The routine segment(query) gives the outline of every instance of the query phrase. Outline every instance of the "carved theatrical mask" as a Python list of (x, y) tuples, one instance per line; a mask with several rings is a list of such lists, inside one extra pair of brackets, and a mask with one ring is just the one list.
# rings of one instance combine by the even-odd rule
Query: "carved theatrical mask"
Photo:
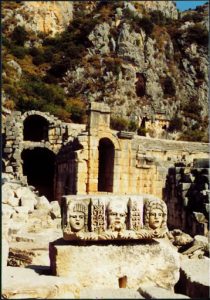
[(68, 206), (68, 228), (70, 228), (70, 231), (73, 232), (87, 231), (87, 225), (88, 209), (86, 204), (81, 202), (76, 201), (72, 201)]
[(83, 212), (75, 211), (77, 212), (72, 212), (69, 216), (69, 222), (72, 232), (77, 232), (83, 230), (85, 225), (85, 214)]
[(117, 203), (111, 202), (110, 203), (108, 206), (108, 211), (107, 209), (108, 217), (107, 215), (108, 225), (108, 229), (110, 229), (113, 231), (121, 231), (126, 229), (126, 225), (127, 209), (121, 203)]
[(163, 221), (163, 213), (161, 209), (155, 208), (151, 210), (149, 214), (149, 227), (153, 229), (156, 229), (161, 228)]
[(166, 205), (164, 201), (160, 199), (155, 199), (153, 200), (147, 201), (144, 206), (144, 223), (145, 227), (150, 228), (154, 230), (159, 229), (167, 229), (167, 209)]

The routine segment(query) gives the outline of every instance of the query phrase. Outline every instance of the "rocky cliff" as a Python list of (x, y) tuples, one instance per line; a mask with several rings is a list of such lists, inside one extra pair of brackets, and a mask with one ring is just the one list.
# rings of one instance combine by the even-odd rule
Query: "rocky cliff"
[(22, 1), (19, 3), (17, 3), (15, 8), (9, 5), (5, 7), (4, 12), (4, 16), (3, 21), (7, 26), (8, 31), (13, 31), (16, 25), (23, 26), (29, 31), (36, 33), (42, 32), (46, 34), (54, 35), (63, 31), (72, 19), (73, 15), (73, 6), (72, 2), (66, 1), (61, 2), (61, 1)]
[[(174, 131), (181, 134), (175, 134), (173, 138), (193, 140), (207, 140), (208, 112), (208, 78), (207, 74), (208, 58), (208, 27), (207, 23), (208, 15), (206, 7), (201, 7), (182, 16), (177, 10), (174, 1), (114, 1), (110, 3), (103, 1), (68, 2), (46, 1), (36, 2), (23, 2), (11, 13), (8, 7), (3, 12), (6, 36), (11, 36), (16, 23), (24, 27), (31, 34), (25, 44), (29, 49), (38, 42), (38, 49), (46, 58), (37, 62), (37, 55), (29, 51), (27, 63), (31, 64), (29, 73), (41, 73), (42, 80), (48, 84), (58, 84), (65, 94), (62, 108), (72, 115), (72, 103), (77, 104), (93, 101), (104, 101), (111, 106), (114, 117), (121, 121), (129, 120), (142, 128), (141, 132), (147, 132), (151, 137), (155, 136), (172, 138)], [(164, 134), (158, 134), (155, 126), (145, 127), (145, 120), (154, 124), (161, 117), (168, 124), (164, 129)], [(16, 62), (25, 67), (21, 59), (13, 58)], [(14, 99), (16, 109), (24, 109)], [(53, 37), (47, 38), (40, 35), (40, 31)], [(6, 55), (6, 62), (11, 61), (11, 56)], [(51, 61), (47, 61), (49, 51), (52, 57)], [(39, 105), (41, 110), (46, 109), (46, 104), (44, 107)], [(34, 32), (39, 34), (37, 38), (33, 36)], [(6, 90), (7, 98), (12, 98)], [(14, 16), (13, 23), (9, 17)]]

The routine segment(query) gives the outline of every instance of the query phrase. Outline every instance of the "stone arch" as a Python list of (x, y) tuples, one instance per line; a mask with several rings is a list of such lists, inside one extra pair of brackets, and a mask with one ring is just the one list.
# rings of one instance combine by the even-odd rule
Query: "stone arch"
[(99, 156), (98, 167), (98, 191), (109, 192), (113, 192), (113, 188), (114, 170), (114, 165), (115, 147), (113, 143), (110, 139), (106, 138), (101, 138), (99, 141), (98, 151), (99, 153), (98, 158)]
[(33, 185), (39, 192), (39, 196), (43, 195), (47, 197), (49, 201), (54, 200), (53, 190), (54, 182), (54, 175), (55, 155), (53, 152), (46, 148), (36, 147), (32, 149), (24, 149), (21, 154), (21, 158), (23, 162), (23, 175), (27, 177), (27, 181), (29, 185)]
[(121, 150), (121, 147), (119, 139), (114, 136), (115, 135), (110, 132), (106, 132), (105, 136), (104, 134), (99, 134), (99, 141), (104, 138), (107, 138), (108, 139), (113, 143), (115, 150)]
[(49, 125), (49, 121), (45, 118), (42, 116), (35, 114), (34, 114), (26, 117), (23, 123), (23, 139), (26, 141), (34, 141), (36, 142), (44, 140), (44, 141), (48, 141), (48, 135)]

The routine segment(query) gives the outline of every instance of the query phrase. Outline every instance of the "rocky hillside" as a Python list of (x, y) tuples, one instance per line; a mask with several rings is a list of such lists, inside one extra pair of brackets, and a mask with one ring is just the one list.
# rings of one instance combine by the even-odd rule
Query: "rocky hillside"
[(117, 129), (138, 130), (138, 134), (147, 134), (152, 137), (156, 136), (155, 125), (152, 130), (145, 127), (145, 119), (155, 122), (159, 114), (164, 119), (169, 121), (169, 126), (163, 129), (168, 132), (168, 138), (174, 138), (184, 140), (207, 141), (208, 113), (208, 12), (208, 6), (204, 5), (183, 14), (177, 11), (174, 1), (109, 1), (61, 2), (53, 1), (21, 2), (4, 2), (2, 6), (3, 40), (3, 103), (5, 108), (11, 110), (15, 109), (23, 111), (33, 109), (51, 112), (66, 121), (82, 123), (86, 121), (85, 109), (88, 102), (93, 101), (104, 101), (112, 107), (112, 126)]

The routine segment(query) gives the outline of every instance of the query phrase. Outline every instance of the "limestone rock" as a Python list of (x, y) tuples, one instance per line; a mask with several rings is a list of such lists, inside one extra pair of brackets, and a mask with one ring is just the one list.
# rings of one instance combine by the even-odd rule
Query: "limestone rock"
[(2, 216), (3, 216), (8, 219), (10, 219), (10, 218), (15, 211), (14, 211), (13, 207), (12, 207), (8, 204), (4, 204), (3, 202), (2, 207)]
[(37, 204), (35, 206), (36, 209), (43, 209), (47, 211), (49, 211), (51, 208), (50, 204), (48, 200), (45, 196), (40, 196), (42, 197), (37, 198)]
[(208, 298), (209, 296), (209, 268), (210, 262), (209, 258), (201, 259), (190, 259), (187, 257), (183, 256), (181, 260), (180, 279), (176, 287), (176, 291), (183, 294), (187, 295), (192, 298)]
[(37, 271), (27, 268), (11, 267), (7, 267), (4, 272), (2, 280), (2, 296), (7, 299), (20, 299), (31, 298), (35, 299), (39, 298), (44, 299), (59, 299), (61, 295), (70, 295), (70, 298), (78, 298), (79, 290), (79, 285), (71, 279), (61, 278), (56, 277), (52, 276), (38, 275)]
[(6, 238), (2, 238), (2, 261), (1, 259), (2, 264), (2, 268), (5, 268), (7, 266), (7, 262), (9, 254), (9, 244)]
[(2, 203), (11, 205), (12, 206), (18, 206), (19, 202), (19, 199), (15, 198), (14, 192), (11, 187), (11, 184), (7, 183), (5, 183), (2, 187)]
[(15, 74), (14, 79), (17, 80), (19, 80), (21, 78), (22, 74), (22, 69), (19, 64), (15, 61), (13, 60), (11, 60), (6, 63), (9, 65), (13, 70), (14, 68)]
[(82, 289), (79, 295), (79, 299), (145, 299), (134, 289), (118, 288), (111, 288), (103, 289), (105, 288), (97, 289), (93, 289), (86, 288)]
[(21, 206), (25, 206), (27, 207), (32, 211), (34, 210), (35, 206), (37, 203), (37, 198), (36, 196), (31, 190), (27, 188), (23, 188), (22, 194), (20, 200)]
[(23, 1), (22, 5), (12, 12), (8, 9), (6, 16), (3, 21), (8, 23), (11, 18), (13, 19), (13, 23), (8, 27), (9, 31), (11, 31), (15, 28), (13, 24), (25, 27), (27, 31), (33, 31), (36, 35), (40, 32), (54, 36), (55, 34), (64, 30), (72, 19), (73, 15), (73, 6), (71, 2), (67, 1), (60, 2), (54, 1), (46, 2), (48, 1), (36, 2), (31, 2)]
[(186, 296), (186, 295), (174, 293), (173, 291), (167, 290), (156, 286), (146, 285), (141, 285), (139, 289), (138, 290), (143, 297), (145, 297), (145, 299), (188, 299), (191, 297)]
[(50, 214), (52, 218), (53, 219), (57, 218), (61, 218), (60, 206), (59, 205), (58, 201), (52, 201), (51, 203), (50, 201), (51, 211), (50, 209)]
[(164, 240), (154, 241), (150, 243), (144, 243), (138, 244), (137, 242), (133, 244), (115, 245), (96, 245), (92, 244), (84, 246), (77, 246), (65, 244), (62, 239), (50, 244), (50, 254), (51, 268), (54, 275), (59, 276), (65, 276), (75, 278), (76, 282), (80, 282), (82, 286), (93, 288), (119, 288), (119, 278), (127, 276), (127, 288), (136, 289), (143, 283), (148, 283), (172, 290), (179, 277), (179, 256), (175, 248), (168, 242)]
[(110, 28), (109, 24), (104, 22), (104, 23), (98, 25), (91, 33), (88, 37), (94, 46), (96, 53), (107, 54), (110, 52), (109, 45), (109, 32)]

